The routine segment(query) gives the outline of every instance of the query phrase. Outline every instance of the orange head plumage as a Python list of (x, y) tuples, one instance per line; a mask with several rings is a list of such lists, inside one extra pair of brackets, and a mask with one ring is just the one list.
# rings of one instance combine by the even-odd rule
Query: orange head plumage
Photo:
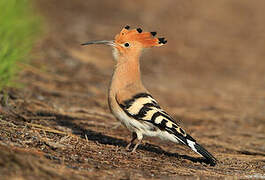
[(130, 26), (125, 26), (121, 31), (120, 33), (116, 35), (114, 40), (110, 41), (105, 40), (101, 41), (92, 41), (85, 43), (81, 44), (83, 45), (98, 44), (104, 44), (109, 45), (114, 47), (115, 56), (130, 56), (139, 55), (142, 49), (161, 46), (167, 43), (167, 41), (163, 38), (156, 38), (156, 32), (145, 32), (140, 28), (130, 30)]
[(113, 41), (117, 44), (124, 44), (125, 48), (126, 47), (129, 45), (126, 46), (125, 43), (128, 42), (130, 46), (130, 43), (134, 43), (142, 47), (143, 48), (147, 48), (164, 45), (167, 41), (163, 38), (155, 38), (156, 32), (143, 32), (141, 28), (140, 28), (129, 30), (130, 28), (129, 26), (125, 26), (120, 33), (115, 36), (115, 41)]

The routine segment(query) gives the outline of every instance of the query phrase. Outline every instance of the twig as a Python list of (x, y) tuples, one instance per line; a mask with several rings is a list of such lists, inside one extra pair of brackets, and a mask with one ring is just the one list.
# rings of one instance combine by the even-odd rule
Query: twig
[(45, 127), (41, 125), (37, 124), (30, 123), (26, 123), (26, 125), (36, 128), (40, 129), (44, 131), (53, 133), (67, 135), (72, 136), (74, 136), (65, 132), (49, 128), (50, 127)]
[(32, 120), (54, 120), (57, 118), (54, 116), (33, 116), (31, 117), (27, 117), (27, 119)]
[(1, 124), (8, 124), (14, 127), (17, 127), (17, 125), (13, 124), (15, 123), (5, 121), (1, 119), (0, 120)]

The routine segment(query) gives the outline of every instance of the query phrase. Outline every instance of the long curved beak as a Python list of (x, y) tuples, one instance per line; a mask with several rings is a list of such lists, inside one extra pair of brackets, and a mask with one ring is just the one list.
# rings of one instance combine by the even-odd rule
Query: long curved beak
[(101, 40), (97, 41), (91, 41), (84, 43), (80, 44), (84, 46), (87, 45), (98, 44), (102, 44), (111, 46), (115, 46), (115, 44), (113, 40)]

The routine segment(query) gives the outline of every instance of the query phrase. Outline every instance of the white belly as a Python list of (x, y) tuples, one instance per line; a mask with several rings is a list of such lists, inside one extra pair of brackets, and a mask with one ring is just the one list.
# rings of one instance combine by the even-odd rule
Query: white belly
[(138, 131), (145, 131), (145, 129), (151, 128), (144, 123), (140, 121), (136, 120), (133, 118), (128, 116), (124, 111), (121, 110), (117, 112), (114, 112), (114, 114), (118, 120), (122, 122), (122, 124), (124, 124), (129, 130), (133, 132)]
[(150, 123), (136, 120), (130, 117), (124, 112), (122, 110), (113, 114), (117, 117), (117, 119), (120, 121), (132, 132), (137, 132), (142, 134), (142, 135), (154, 137), (158, 137), (163, 140), (166, 140), (171, 141), (177, 143), (179, 143), (179, 141), (171, 134), (165, 131), (162, 131), (158, 128), (157, 127), (154, 131), (154, 126)]

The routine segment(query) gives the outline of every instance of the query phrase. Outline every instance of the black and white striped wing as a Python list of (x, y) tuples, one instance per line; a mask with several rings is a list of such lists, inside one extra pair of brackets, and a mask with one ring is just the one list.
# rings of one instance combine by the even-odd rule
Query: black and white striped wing
[(210, 161), (211, 164), (215, 164), (216, 160), (210, 153), (201, 146), (188, 134), (176, 123), (174, 119), (163, 110), (160, 107), (157, 102), (150, 94), (144, 93), (139, 93), (132, 97), (132, 98), (122, 102), (119, 105), (127, 115), (137, 120), (142, 121), (148, 122), (163, 131), (166, 131), (174, 136), (177, 140), (183, 144), (188, 146), (194, 151), (199, 154), (200, 154)]
[(120, 104), (119, 104), (126, 114), (134, 119), (148, 122), (162, 130), (168, 131), (170, 133), (175, 135), (178, 140), (184, 144), (187, 144), (185, 138), (187, 135), (184, 130), (180, 128), (180, 126), (176, 123), (174, 119), (163, 110), (160, 107), (157, 102), (150, 94), (144, 93), (139, 93), (134, 96), (130, 99), (125, 101)]

